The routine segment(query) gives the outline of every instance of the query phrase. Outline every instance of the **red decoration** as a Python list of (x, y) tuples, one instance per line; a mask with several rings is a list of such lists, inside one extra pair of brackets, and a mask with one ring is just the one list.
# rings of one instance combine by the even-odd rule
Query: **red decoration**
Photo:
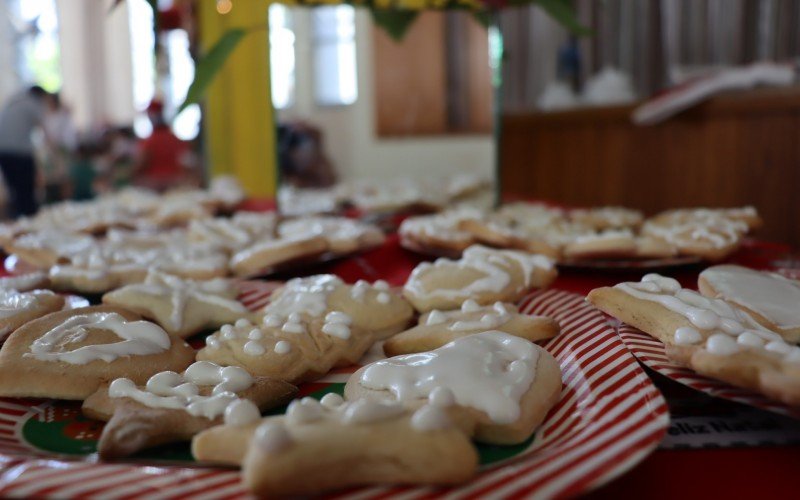
[(167, 31), (182, 28), (183, 24), (183, 16), (181, 11), (182, 10), (175, 6), (158, 11), (158, 31)]

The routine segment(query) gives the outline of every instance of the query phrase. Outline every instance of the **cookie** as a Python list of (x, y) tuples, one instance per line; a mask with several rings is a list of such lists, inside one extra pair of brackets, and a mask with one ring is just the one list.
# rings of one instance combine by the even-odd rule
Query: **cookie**
[(261, 412), (289, 401), (296, 392), (296, 388), (288, 383), (264, 377), (253, 377), (240, 367), (222, 367), (206, 361), (199, 361), (191, 365), (181, 374), (174, 372), (160, 372), (152, 376), (144, 386), (138, 386), (126, 378), (121, 378), (101, 387), (84, 401), (82, 411), (89, 418), (107, 421), (98, 444), (98, 454), (105, 459), (128, 456), (142, 449), (177, 441), (188, 441), (197, 433), (217, 425), (245, 426), (259, 421)]
[(596, 230), (601, 231), (616, 229), (630, 229), (635, 228), (641, 225), (644, 219), (643, 213), (640, 211), (622, 207), (596, 207), (587, 209), (576, 209), (569, 212), (569, 218), (573, 221)]
[(406, 218), (401, 224), (398, 231), (403, 246), (413, 251), (417, 251), (457, 257), (467, 248), (476, 242), (475, 236), (471, 232), (460, 227), (462, 222), (473, 218), (478, 215), (473, 211), (449, 211), (438, 214), (418, 216)]
[(474, 245), (465, 250), (460, 260), (453, 260), (441, 258), (434, 263), (422, 263), (415, 268), (404, 287), (403, 294), (419, 312), (425, 312), (435, 309), (449, 310), (459, 308), (464, 301), (471, 299), (482, 305), (488, 305), (498, 301), (505, 302), (515, 302), (523, 297), (531, 288), (547, 286), (556, 278), (557, 272), (551, 260), (545, 256), (510, 250), (498, 250), (478, 245)]
[(126, 377), (138, 384), (144, 384), (151, 375), (163, 370), (181, 371), (194, 360), (194, 350), (181, 340), (172, 337), (156, 324), (141, 320), (140, 316), (127, 310), (108, 306), (95, 306), (52, 313), (27, 323), (12, 333), (0, 349), (0, 395), (10, 397), (40, 397), (81, 400), (87, 397), (103, 384), (120, 377)]
[(488, 330), (496, 330), (526, 339), (532, 342), (552, 338), (559, 334), (560, 328), (556, 321), (548, 317), (520, 314), (515, 305), (499, 302), (491, 306), (481, 306), (471, 300), (466, 300), (460, 310), (449, 311), (434, 310), (422, 315), (417, 326), (394, 336), (384, 342), (383, 349), (387, 356), (392, 356), (433, 350), (459, 338)]
[(546, 350), (527, 340), (498, 331), (486, 331), (459, 338), (433, 351), (399, 356), (375, 362), (359, 369), (348, 381), (344, 391), (348, 401), (363, 398), (380, 401), (399, 401), (407, 404), (426, 399), (432, 403), (444, 393), (457, 405), (471, 410), (476, 423), (474, 438), (479, 441), (494, 444), (517, 444), (529, 438), (558, 400), (561, 392), (561, 372), (558, 363)]
[(50, 285), (47, 273), (42, 271), (37, 271), (19, 275), (0, 277), (0, 290), (7, 290), (12, 289), (20, 292), (24, 292), (46, 288)]
[(630, 229), (609, 229), (598, 233), (591, 233), (577, 236), (565, 245), (562, 252), (564, 257), (569, 260), (612, 259), (631, 258), (637, 255), (637, 239)]
[(262, 213), (240, 212), (229, 218), (223, 217), (191, 220), (187, 230), (187, 239), (191, 242), (198, 242), (213, 245), (231, 251), (239, 250), (257, 241), (274, 239), (277, 220), (275, 213)]
[(285, 286), (274, 293), (264, 310), (264, 316), (260, 326), (241, 320), (233, 325), (226, 325), (206, 339), (206, 346), (198, 354), (198, 358), (226, 365), (238, 365), (247, 368), (251, 373), (279, 378), (294, 383), (319, 378), (336, 366), (345, 366), (357, 362), (376, 340), (405, 329), (413, 314), (411, 307), (401, 298), (388, 292), (388, 285), (370, 285), (365, 282), (350, 286), (330, 274), (290, 280)]
[(478, 457), (467, 436), (449, 420), (445, 409), (429, 405), (413, 412), (396, 405), (358, 400), (329, 409), (320, 404), (321, 411), (296, 411), (297, 415), (267, 419), (256, 430), (254, 440), (243, 463), (243, 483), (257, 495), (298, 494), (319, 492), (351, 486), (377, 484), (403, 484), (446, 485), (462, 483), (474, 475), (477, 469)]
[(60, 230), (43, 230), (22, 235), (16, 238), (4, 247), (7, 254), (15, 254), (28, 264), (41, 269), (46, 269), (55, 264), (66, 261), (73, 256), (87, 251), (96, 243), (93, 237), (83, 234), (76, 234)]
[(237, 276), (248, 277), (271, 272), (275, 267), (296, 261), (315, 258), (328, 251), (329, 247), (327, 240), (324, 236), (313, 234), (262, 241), (241, 250), (232, 256), (229, 263), (230, 270)]
[(306, 313), (316, 317), (323, 317), (334, 311), (342, 312), (353, 320), (353, 325), (368, 332), (376, 339), (384, 339), (407, 328), (414, 314), (413, 308), (403, 297), (393, 292), (387, 282), (378, 280), (371, 284), (363, 279), (352, 285), (345, 284), (341, 279), (332, 275), (316, 275), (308, 277), (290, 280), (273, 294), (269, 303), (264, 310), (265, 314), (277, 315), (285, 319), (293, 312)]
[(35, 319), (59, 310), (64, 306), (64, 298), (47, 290), (38, 290), (27, 292), (21, 292), (11, 289), (0, 289), (0, 341), (21, 326)]
[(668, 357), (678, 363), (690, 367), (698, 373), (758, 392), (792, 406), (800, 406), (800, 347), (786, 343), (779, 334), (764, 327), (754, 320), (745, 312), (720, 299), (706, 297), (694, 291), (682, 288), (676, 280), (657, 275), (645, 275), (641, 282), (619, 284), (612, 288), (594, 289), (587, 299), (601, 310), (649, 334), (665, 343)]
[(759, 271), (735, 265), (721, 265), (708, 268), (699, 275), (698, 283), (700, 292), (707, 297), (720, 298), (743, 310), (752, 318), (765, 327), (780, 334), (787, 342), (796, 343), (800, 342), (800, 281), (789, 279), (777, 274)]
[(151, 271), (143, 283), (128, 285), (105, 294), (102, 299), (105, 304), (122, 307), (140, 314), (144, 317), (157, 323), (169, 333), (183, 339), (207, 329), (216, 329), (225, 324), (232, 323), (241, 318), (254, 319), (253, 315), (236, 299), (239, 293), (233, 281), (220, 278), (206, 281), (186, 280), (156, 271)]
[(385, 242), (385, 237), (380, 229), (374, 225), (343, 217), (303, 217), (281, 221), (276, 232), (280, 238), (290, 238), (302, 236), (322, 236), (327, 240), (328, 250), (336, 254), (343, 255), (378, 246)]

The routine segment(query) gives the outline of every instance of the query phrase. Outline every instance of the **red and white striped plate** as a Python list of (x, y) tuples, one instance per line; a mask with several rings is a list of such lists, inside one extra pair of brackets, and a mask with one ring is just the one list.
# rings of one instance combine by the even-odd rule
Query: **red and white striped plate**
[(752, 406), (772, 412), (800, 418), (800, 411), (781, 404), (752, 391), (734, 386), (722, 381), (703, 376), (688, 368), (675, 363), (666, 356), (664, 344), (658, 340), (627, 324), (621, 324), (617, 330), (620, 337), (624, 343), (637, 358), (649, 368), (669, 378), (694, 389), (713, 396)]
[[(337, 496), (364, 498), (442, 496), (450, 498), (472, 498), (484, 496), (546, 498), (575, 496), (598, 486), (624, 473), (654, 450), (665, 434), (669, 420), (666, 402), (599, 311), (587, 304), (582, 296), (555, 290), (533, 293), (523, 301), (520, 309), (529, 314), (545, 314), (559, 320), (563, 333), (545, 346), (561, 363), (564, 385), (561, 400), (551, 411), (530, 448), (513, 458), (483, 468), (472, 481), (459, 487), (444, 489), (413, 487), (373, 487), (340, 492)], [(41, 401), (0, 400), (0, 497), (18, 497), (175, 498), (179, 497), (216, 498), (245, 497), (247, 493), (240, 484), (238, 471), (189, 465), (165, 466), (137, 463), (101, 463), (47, 456), (24, 440), (21, 429), (26, 420), (42, 412)], [(253, 307), (262, 303), (275, 285), (249, 285), (241, 299)], [(329, 377), (334, 381), (344, 376), (342, 372)]]

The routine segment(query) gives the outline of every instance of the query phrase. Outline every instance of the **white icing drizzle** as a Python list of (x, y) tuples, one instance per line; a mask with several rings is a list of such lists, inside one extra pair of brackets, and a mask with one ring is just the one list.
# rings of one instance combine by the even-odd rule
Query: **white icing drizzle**
[[(191, 415), (212, 419), (225, 415), (227, 420), (228, 408), (241, 400), (236, 394), (253, 386), (253, 378), (244, 369), (235, 366), (223, 367), (207, 361), (198, 361), (188, 367), (182, 375), (170, 371), (157, 373), (149, 379), (144, 389), (140, 389), (130, 380), (126, 378), (115, 379), (110, 385), (108, 395), (112, 398), (130, 398), (148, 407), (157, 408), (182, 409)], [(246, 405), (241, 409), (232, 409), (231, 419), (241, 423), (253, 413), (251, 409), (247, 409)], [(199, 386), (214, 385), (210, 396), (199, 395)], [(260, 415), (256, 408), (256, 416)]]
[(389, 391), (401, 402), (430, 397), (434, 390), (442, 388), (450, 390), (457, 404), (485, 412), (495, 423), (505, 424), (515, 422), (520, 416), (520, 399), (533, 383), (540, 348), (526, 340), (497, 331), (490, 331), (461, 338), (430, 352), (394, 357), (371, 364), (362, 373), (358, 383), (369, 389)]
[(324, 324), (321, 330), (323, 333), (346, 340), (350, 337), (351, 333), (349, 325), (352, 325), (352, 318), (348, 315), (339, 311), (332, 311), (326, 315)]
[(452, 331), (487, 330), (496, 329), (510, 320), (513, 311), (510, 306), (498, 301), (491, 306), (480, 306), (472, 300), (468, 300), (463, 303), (460, 311), (452, 311), (444, 312), (437, 310), (430, 311), (424, 322), (425, 326), (432, 326), (450, 323), (447, 328)]
[(265, 347), (260, 343), (254, 340), (250, 340), (244, 344), (243, 349), (243, 353), (253, 356), (258, 356), (263, 355), (266, 351)]
[(344, 404), (344, 400), (342, 396), (336, 393), (328, 393), (321, 398), (320, 403), (325, 407), (331, 409), (335, 409)]
[(686, 345), (697, 344), (702, 341), (702, 336), (698, 329), (706, 331), (708, 335), (705, 340), (704, 347), (709, 353), (721, 356), (732, 355), (744, 349), (751, 349), (763, 353), (773, 353), (783, 361), (792, 362), (794, 354), (800, 347), (790, 345), (783, 341), (780, 335), (763, 327), (744, 312), (719, 299), (705, 297), (694, 291), (682, 288), (676, 280), (655, 274), (647, 274), (640, 283), (619, 283), (615, 288), (639, 299), (658, 303), (669, 310), (686, 318), (694, 327), (680, 327), (675, 333), (674, 339), (677, 344)]
[[(460, 260), (439, 259), (432, 265), (428, 263), (422, 263), (415, 268), (405, 286), (406, 290), (418, 296), (434, 298), (439, 297), (451, 299), (467, 298), (479, 293), (498, 293), (511, 283), (511, 276), (505, 267), (511, 262), (518, 264), (522, 271), (523, 282), (522, 286), (526, 289), (530, 287), (535, 269), (551, 269), (553, 265), (552, 261), (545, 256), (510, 250), (499, 250), (477, 245), (473, 245), (465, 250)], [(422, 276), (433, 266), (442, 266), (451, 265), (461, 268), (469, 268), (479, 272), (484, 275), (460, 289), (433, 288), (429, 289), (423, 282)]]
[(779, 275), (754, 270), (743, 267), (731, 265), (721, 265), (709, 268), (701, 273), (700, 278), (709, 283), (717, 293), (718, 297), (740, 305), (764, 317), (781, 329), (791, 329), (800, 328), (800, 282), (788, 279)]
[[(129, 321), (117, 313), (107, 312), (94, 312), (70, 317), (34, 341), (30, 347), (30, 353), (23, 354), (44, 361), (60, 361), (72, 364), (84, 364), (96, 360), (110, 362), (120, 357), (156, 354), (170, 349), (171, 340), (168, 334), (158, 325), (145, 321)], [(82, 341), (87, 337), (89, 329), (110, 330), (124, 340), (115, 343), (86, 345), (73, 350), (55, 351), (59, 346)]]

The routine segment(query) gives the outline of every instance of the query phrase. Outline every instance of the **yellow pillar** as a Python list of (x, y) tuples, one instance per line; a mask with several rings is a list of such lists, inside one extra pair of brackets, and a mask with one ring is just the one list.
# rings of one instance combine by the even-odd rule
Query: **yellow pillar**
[(201, 44), (206, 52), (228, 28), (262, 28), (250, 32), (243, 38), (209, 88), (205, 101), (205, 137), (211, 175), (232, 174), (238, 177), (250, 197), (275, 196), (277, 181), (277, 159), (274, 115), (271, 99), (269, 71), (268, 16), (268, 2), (259, 0), (234, 1), (232, 10), (226, 15), (217, 14), (214, 1), (205, 0), (196, 3), (200, 9)]

